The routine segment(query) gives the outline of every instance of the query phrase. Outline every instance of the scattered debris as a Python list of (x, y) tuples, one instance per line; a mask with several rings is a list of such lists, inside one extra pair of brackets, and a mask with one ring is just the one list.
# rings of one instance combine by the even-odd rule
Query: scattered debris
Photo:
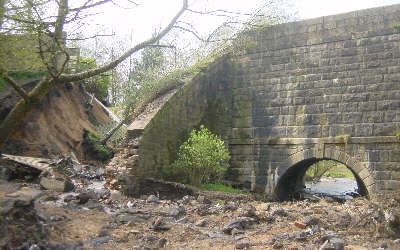
[[(149, 179), (141, 182), (143, 192), (134, 197), (125, 196), (122, 191), (110, 190), (105, 186), (104, 173), (101, 168), (84, 165), (70, 159), (63, 159), (50, 162), (41, 163), (52, 169), (53, 173), (8, 159), (7, 164), (14, 166), (6, 169), (19, 172), (14, 176), (23, 177), (17, 181), (0, 180), (0, 247), (35, 249), (63, 249), (108, 248), (130, 249), (134, 246), (141, 249), (157, 249), (161, 248), (182, 249), (206, 248), (215, 249), (227, 248), (234, 249), (400, 249), (400, 223), (399, 202), (394, 199), (387, 203), (370, 201), (360, 198), (339, 202), (325, 199), (284, 202), (263, 202), (253, 200), (250, 194), (246, 196), (226, 193), (196, 191), (182, 185), (157, 181)], [(23, 174), (31, 175), (28, 182)], [(48, 242), (48, 235), (52, 235), (52, 242)]]

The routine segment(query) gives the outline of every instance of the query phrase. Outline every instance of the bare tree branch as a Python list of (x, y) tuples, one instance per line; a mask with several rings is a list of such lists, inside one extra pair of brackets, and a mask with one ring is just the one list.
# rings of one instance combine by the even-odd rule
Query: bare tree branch
[(105, 0), (99, 1), (95, 3), (91, 4), (88, 4), (92, 1), (90, 0), (88, 1), (82, 6), (77, 8), (73, 8), (68, 11), (71, 12), (75, 12), (75, 11), (79, 12), (83, 10), (91, 8), (97, 6), (110, 2), (112, 1), (110, 0)]
[(80, 38), (71, 38), (65, 39), (71, 41), (76, 41), (87, 40), (99, 37), (111, 37), (115, 35), (113, 34), (101, 34), (103, 35), (98, 34), (96, 35), (94, 35), (90, 37)]
[(149, 45), (155, 44), (157, 42), (171, 30), (174, 26), (178, 19), (185, 11), (188, 7), (188, 0), (183, 0), (183, 5), (179, 12), (175, 16), (165, 28), (155, 36), (145, 41), (138, 44), (123, 54), (115, 60), (98, 68), (80, 73), (74, 74), (63, 74), (57, 79), (61, 82), (68, 82), (82, 80), (99, 74), (112, 69), (116, 67), (120, 63), (130, 56), (134, 53), (144, 48)]
[[(126, 9), (127, 10), (135, 8), (133, 7), (129, 7), (131, 8), (125, 7), (124, 7), (118, 4), (114, 1), (112, 1), (113, 4), (118, 7), (122, 9)], [(135, 5), (135, 7), (139, 5), (140, 4), (135, 3), (131, 1), (127, 1)]]
[[(188, 9), (188, 13), (189, 12), (196, 14), (205, 15), (209, 15), (223, 17), (232, 17), (232, 15), (243, 16), (254, 16), (254, 14), (237, 12), (233, 12), (221, 9), (214, 10), (210, 11), (205, 11), (205, 12)], [(261, 17), (264, 15), (260, 14), (255, 15)], [(219, 13), (224, 13), (222, 14), (217, 14)]]
[(175, 25), (174, 24), (174, 28), (180, 29), (184, 31), (188, 32), (192, 34), (199, 40), (203, 42), (207, 42), (208, 41), (200, 37), (200, 35), (199, 35), (194, 31), (181, 26)]

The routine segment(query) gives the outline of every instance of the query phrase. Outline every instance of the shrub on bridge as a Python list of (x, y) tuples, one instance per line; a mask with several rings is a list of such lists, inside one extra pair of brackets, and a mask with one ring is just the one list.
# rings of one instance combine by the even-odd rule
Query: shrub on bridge
[(202, 124), (199, 130), (193, 130), (190, 134), (189, 139), (180, 146), (177, 159), (172, 166), (175, 171), (183, 174), (184, 181), (193, 185), (199, 186), (205, 183), (218, 183), (223, 177), (229, 165), (228, 163), (230, 156), (228, 151), (223, 141), (213, 134), (205, 127)]

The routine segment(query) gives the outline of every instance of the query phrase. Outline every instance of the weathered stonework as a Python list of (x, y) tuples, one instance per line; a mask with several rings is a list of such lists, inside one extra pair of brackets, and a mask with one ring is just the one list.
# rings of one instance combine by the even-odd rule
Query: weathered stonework
[(247, 34), (255, 43), (243, 53), (221, 58), (207, 68), (181, 90), (164, 106), (145, 130), (140, 149), (140, 167), (153, 174), (166, 169), (175, 158), (178, 146), (186, 139), (190, 130), (203, 124), (220, 135), (228, 142), (231, 155), (231, 168), (239, 174), (239, 181), (248, 184), (254, 190), (284, 198), (300, 183), (305, 171), (310, 164), (321, 159), (332, 159), (344, 163), (354, 172), (362, 193), (372, 196), (394, 192), (400, 189), (400, 140), (395, 135), (400, 129), (400, 30), (393, 27), (400, 22), (400, 4), (268, 27)]

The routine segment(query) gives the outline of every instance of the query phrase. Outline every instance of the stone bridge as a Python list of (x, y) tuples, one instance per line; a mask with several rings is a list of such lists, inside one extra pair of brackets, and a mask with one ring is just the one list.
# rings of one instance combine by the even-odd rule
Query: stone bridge
[(140, 154), (139, 167), (147, 173), (161, 177), (168, 176), (169, 166), (175, 159), (178, 146), (187, 139), (189, 132), (203, 124), (226, 141), (231, 155), (230, 177), (248, 185), (254, 191), (263, 192), (281, 199), (287, 198), (302, 181), (305, 171), (312, 163), (324, 159), (333, 159), (346, 165), (354, 173), (362, 195), (373, 197), (400, 191), (400, 25), (400, 4), (278, 25), (248, 32), (240, 38), (232, 51), (201, 70), (198, 75), (176, 93), (156, 115), (144, 130), (139, 149)]

